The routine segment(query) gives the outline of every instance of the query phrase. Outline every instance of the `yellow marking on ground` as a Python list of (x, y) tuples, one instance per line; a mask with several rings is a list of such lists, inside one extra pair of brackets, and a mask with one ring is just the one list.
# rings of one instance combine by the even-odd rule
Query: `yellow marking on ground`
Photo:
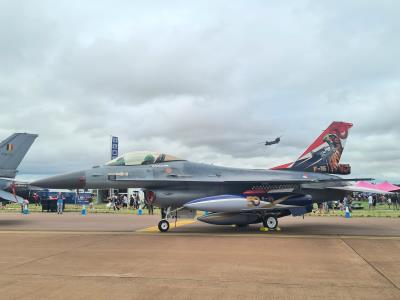
[[(169, 230), (173, 230), (175, 227), (178, 227), (194, 223), (197, 220), (181, 220), (176, 222), (176, 226), (175, 225), (175, 221), (171, 221)], [(136, 230), (136, 232), (159, 232), (158, 226), (153, 226), (147, 228)]]
[(263, 232), (268, 232), (281, 231), (281, 228), (280, 227), (276, 227), (276, 229), (270, 229), (266, 227), (260, 227), (259, 230)]

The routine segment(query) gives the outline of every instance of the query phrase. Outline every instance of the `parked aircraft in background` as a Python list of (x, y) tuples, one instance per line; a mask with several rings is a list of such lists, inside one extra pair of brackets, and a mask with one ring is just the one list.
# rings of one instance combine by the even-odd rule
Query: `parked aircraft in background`
[(168, 219), (190, 210), (202, 210), (211, 212), (207, 215), (198, 219), (207, 223), (224, 225), (233, 224), (241, 226), (261, 222), (270, 229), (277, 228), (278, 218), (289, 215), (298, 216), (311, 211), (313, 203), (317, 203), (341, 199), (347, 191), (343, 190), (351, 186), (349, 182), (361, 179), (344, 179), (328, 173), (333, 171), (340, 174), (339, 162), (349, 130), (353, 124), (342, 122), (333, 122), (295, 162), (269, 170), (232, 168), (192, 162), (170, 155), (152, 152), (133, 152), (122, 155), (102, 166), (98, 166), (88, 170), (50, 177), (33, 182), (32, 185), (47, 188), (142, 188), (152, 193), (156, 205), (162, 208), (162, 219), (158, 225), (160, 231), (167, 231), (169, 227)]
[[(14, 179), (17, 173), (17, 169), (22, 160), (30, 148), (34, 141), (39, 135), (34, 134), (24, 133), (15, 133), (0, 143), (0, 198), (8, 201), (21, 203), (24, 199), (20, 197), (15, 194), (15, 186)], [(12, 193), (9, 192), (10, 189)]]

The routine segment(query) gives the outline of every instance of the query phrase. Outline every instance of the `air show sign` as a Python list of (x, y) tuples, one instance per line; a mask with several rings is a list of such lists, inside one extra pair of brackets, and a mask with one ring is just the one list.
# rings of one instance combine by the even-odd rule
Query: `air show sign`
[(111, 159), (114, 159), (118, 157), (118, 137), (112, 136), (111, 139)]

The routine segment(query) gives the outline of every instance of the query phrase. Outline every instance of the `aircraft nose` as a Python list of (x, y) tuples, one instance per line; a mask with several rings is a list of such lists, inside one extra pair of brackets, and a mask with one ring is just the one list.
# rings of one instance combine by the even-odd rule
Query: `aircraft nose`
[(67, 189), (84, 188), (86, 184), (86, 180), (85, 171), (76, 172), (59, 175), (46, 178), (32, 182), (31, 185), (34, 186), (45, 188)]

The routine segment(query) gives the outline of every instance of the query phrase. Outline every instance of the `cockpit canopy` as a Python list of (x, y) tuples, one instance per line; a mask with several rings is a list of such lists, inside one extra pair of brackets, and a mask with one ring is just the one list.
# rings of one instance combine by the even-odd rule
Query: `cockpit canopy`
[(153, 152), (145, 151), (140, 151), (136, 152), (130, 152), (122, 155), (106, 163), (107, 166), (120, 166), (141, 165), (145, 165), (161, 163), (165, 162), (178, 161), (182, 161), (183, 159), (167, 154)]

